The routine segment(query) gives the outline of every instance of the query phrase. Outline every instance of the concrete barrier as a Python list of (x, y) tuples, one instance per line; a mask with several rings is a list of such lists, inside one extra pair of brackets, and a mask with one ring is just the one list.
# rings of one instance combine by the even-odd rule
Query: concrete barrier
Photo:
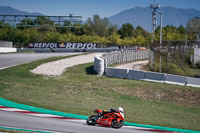
[(200, 87), (200, 79), (197, 78), (187, 77), (187, 85), (186, 86), (196, 87)]
[(123, 69), (113, 68), (107, 67), (106, 70), (106, 74), (105, 75), (109, 77), (122, 78), (127, 78), (128, 73), (128, 69)]
[(143, 71), (133, 70), (129, 70), (128, 74), (127, 79), (140, 80), (144, 80), (145, 74), (145, 72)]
[(165, 75), (167, 75), (163, 73), (151, 72), (146, 72), (146, 74), (144, 80), (146, 81), (150, 81), (164, 83), (165, 79)]
[(16, 48), (12, 48), (0, 47), (0, 53), (6, 53), (13, 52), (17, 52), (17, 49)]
[(181, 85), (185, 86), (185, 85), (187, 82), (187, 77), (175, 75), (170, 74), (166, 74), (166, 78), (165, 83), (170, 84)]

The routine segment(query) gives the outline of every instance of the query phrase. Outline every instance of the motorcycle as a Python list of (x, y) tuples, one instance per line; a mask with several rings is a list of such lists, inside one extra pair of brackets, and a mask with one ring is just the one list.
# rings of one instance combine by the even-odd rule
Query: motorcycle
[(124, 125), (124, 115), (119, 112), (113, 111), (112, 110), (109, 112), (104, 114), (102, 110), (97, 109), (93, 112), (97, 114), (98, 115), (92, 115), (89, 117), (88, 117), (87, 121), (86, 121), (88, 125), (95, 125), (97, 124), (105, 127), (120, 128)]

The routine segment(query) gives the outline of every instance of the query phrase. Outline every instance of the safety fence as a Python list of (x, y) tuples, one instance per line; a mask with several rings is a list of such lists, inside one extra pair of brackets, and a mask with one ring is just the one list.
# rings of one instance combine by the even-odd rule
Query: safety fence
[(113, 51), (109, 53), (105, 53), (102, 55), (105, 60), (106, 58), (106, 61), (107, 65), (114, 64), (122, 64), (136, 61), (140, 60), (147, 59), (149, 58), (149, 54), (150, 50), (125, 50), (123, 51)]

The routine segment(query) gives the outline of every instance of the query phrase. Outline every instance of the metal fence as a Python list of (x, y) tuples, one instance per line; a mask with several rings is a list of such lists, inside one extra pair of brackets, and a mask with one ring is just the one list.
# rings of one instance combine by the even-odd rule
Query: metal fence
[(131, 50), (117, 51), (113, 51), (109, 53), (105, 53), (102, 55), (106, 60), (107, 65), (114, 64), (121, 64), (133, 62), (138, 60), (149, 59), (149, 55), (150, 51), (149, 49), (147, 50)]
[(6, 41), (0, 41), (0, 47), (7, 47), (12, 48), (12, 42)]

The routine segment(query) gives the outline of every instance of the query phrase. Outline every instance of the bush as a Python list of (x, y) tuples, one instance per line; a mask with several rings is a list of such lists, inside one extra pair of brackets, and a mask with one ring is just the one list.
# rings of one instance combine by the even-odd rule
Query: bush
[(200, 70), (200, 61), (195, 64), (198, 70), (199, 68)]

